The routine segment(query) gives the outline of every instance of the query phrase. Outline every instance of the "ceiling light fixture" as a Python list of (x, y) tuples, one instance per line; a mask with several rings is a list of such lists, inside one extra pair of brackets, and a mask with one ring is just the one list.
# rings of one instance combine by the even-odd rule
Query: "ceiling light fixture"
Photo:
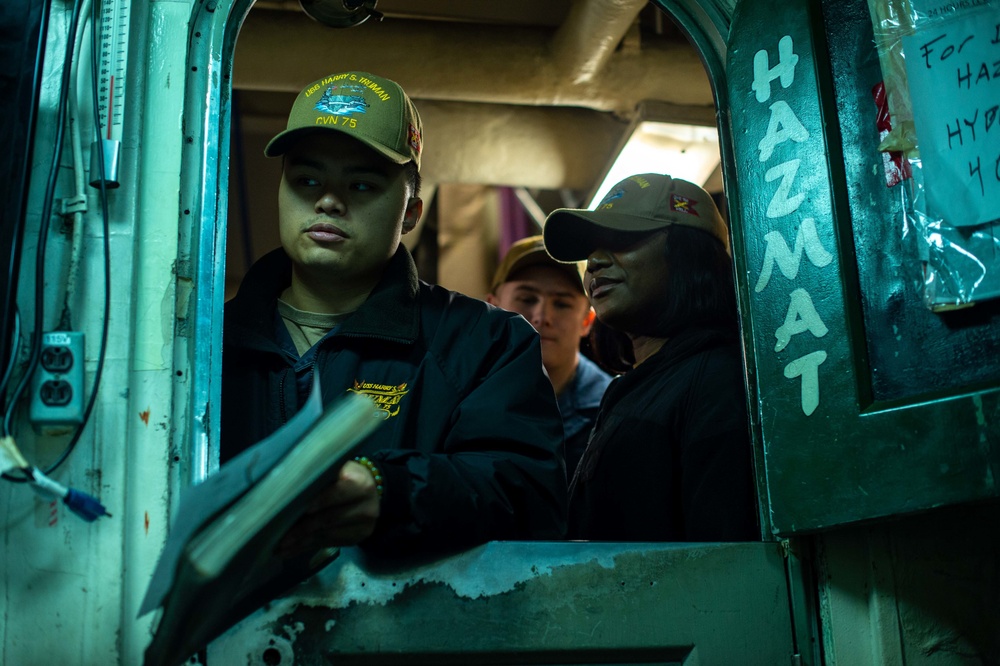
[(600, 184), (587, 199), (589, 209), (594, 209), (614, 185), (631, 175), (645, 173), (662, 173), (703, 186), (719, 167), (721, 161), (718, 132), (715, 126), (662, 121), (650, 116), (647, 107), (641, 110), (627, 134), (626, 139), (614, 160), (606, 170)]

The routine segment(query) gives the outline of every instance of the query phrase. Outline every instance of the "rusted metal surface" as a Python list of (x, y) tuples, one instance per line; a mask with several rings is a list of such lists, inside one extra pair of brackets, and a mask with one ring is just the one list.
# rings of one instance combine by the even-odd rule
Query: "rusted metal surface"
[(781, 549), (777, 543), (709, 544), (492, 543), (434, 563), (394, 568), (365, 560), (357, 549), (345, 549), (335, 563), (285, 597), (253, 615), (209, 647), (209, 663), (285, 664), (372, 663), (569, 663), (574, 659), (591, 663), (597, 658), (608, 663), (670, 663), (694, 656), (703, 663), (786, 664), (791, 657), (790, 621)]

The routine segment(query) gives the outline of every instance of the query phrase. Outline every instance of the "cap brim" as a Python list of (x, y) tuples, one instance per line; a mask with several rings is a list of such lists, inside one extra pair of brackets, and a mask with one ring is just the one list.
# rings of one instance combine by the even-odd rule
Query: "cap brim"
[(321, 132), (338, 132), (343, 135), (348, 136), (359, 141), (396, 164), (405, 164), (411, 161), (411, 156), (399, 154), (373, 142), (368, 141), (363, 135), (345, 132), (332, 127), (302, 127), (284, 131), (274, 136), (264, 149), (264, 156), (269, 157), (278, 157), (286, 153), (293, 143), (305, 135)]
[(640, 216), (618, 214), (607, 211), (595, 211), (575, 209), (555, 209), (547, 218), (544, 226), (543, 235), (545, 247), (550, 256), (561, 262), (585, 261), (598, 246), (597, 239), (609, 230), (626, 233), (641, 233), (660, 229), (670, 224)]
[(495, 292), (500, 285), (511, 280), (518, 272), (530, 267), (539, 266), (545, 266), (564, 271), (581, 293), (585, 293), (581, 271), (575, 263), (555, 262), (543, 247), (522, 256), (502, 273), (498, 270), (491, 285), (491, 291)]

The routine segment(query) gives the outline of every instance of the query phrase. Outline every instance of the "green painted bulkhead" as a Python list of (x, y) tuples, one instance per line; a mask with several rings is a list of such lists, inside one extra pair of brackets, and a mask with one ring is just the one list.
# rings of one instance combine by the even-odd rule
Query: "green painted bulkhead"
[(757, 425), (761, 430), (769, 512), (775, 534), (794, 534), (955, 503), (997, 497), (998, 450), (1000, 317), (996, 299), (954, 312), (934, 313), (923, 304), (921, 265), (912, 237), (904, 239), (900, 189), (886, 186), (872, 88), (882, 80), (866, 3), (783, 3), (780, 10), (758, 3), (740, 3), (734, 18), (728, 70), (738, 198), (732, 211), (745, 263), (741, 291), (747, 300), (757, 392)]

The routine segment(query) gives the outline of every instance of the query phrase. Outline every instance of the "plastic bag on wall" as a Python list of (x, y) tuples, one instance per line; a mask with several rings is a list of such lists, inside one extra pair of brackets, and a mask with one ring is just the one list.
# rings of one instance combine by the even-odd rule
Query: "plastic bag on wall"
[(913, 230), (921, 237), (919, 259), (926, 305), (935, 311), (953, 309), (1000, 296), (1000, 56), (1000, 0), (868, 0), (884, 80), (872, 93), (879, 110), (878, 123), (888, 186), (902, 185), (905, 211), (904, 234)]

